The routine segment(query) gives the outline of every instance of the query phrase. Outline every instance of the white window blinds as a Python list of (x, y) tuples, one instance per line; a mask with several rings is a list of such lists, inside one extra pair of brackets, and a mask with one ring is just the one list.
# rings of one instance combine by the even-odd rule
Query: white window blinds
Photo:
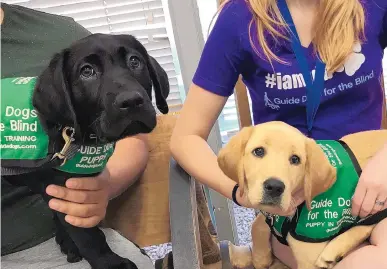
[(181, 72), (175, 68), (170, 39), (168, 36), (165, 15), (163, 7), (162, 0), (54, 0), (8, 0), (3, 2), (10, 4), (16, 4), (41, 11), (54, 14), (62, 15), (74, 18), (74, 20), (93, 33), (120, 34), (130, 34), (136, 37), (146, 48), (151, 56), (155, 58), (165, 70), (168, 74), (170, 85), (170, 93), (167, 101), (171, 111), (175, 111), (181, 108), (182, 103), (179, 89), (178, 76)]

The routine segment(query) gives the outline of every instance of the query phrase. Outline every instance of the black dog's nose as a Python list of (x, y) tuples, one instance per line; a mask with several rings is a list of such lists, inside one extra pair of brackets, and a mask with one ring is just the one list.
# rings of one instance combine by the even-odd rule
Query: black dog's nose
[(144, 99), (142, 95), (140, 93), (136, 92), (123, 92), (125, 93), (121, 93), (116, 97), (115, 104), (117, 107), (118, 108), (122, 110), (126, 110), (139, 107), (144, 104)]
[(275, 178), (270, 178), (264, 182), (264, 189), (266, 194), (272, 197), (278, 197), (284, 192), (285, 186), (283, 182)]

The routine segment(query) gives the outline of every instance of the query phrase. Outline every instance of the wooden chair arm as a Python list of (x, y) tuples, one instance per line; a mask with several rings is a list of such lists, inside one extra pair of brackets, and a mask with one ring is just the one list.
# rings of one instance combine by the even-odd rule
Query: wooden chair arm
[(175, 269), (184, 269), (188, 268), (193, 269), (199, 269), (203, 268), (201, 246), (197, 210), (195, 180), (184, 171), (172, 157), (170, 164), (170, 187), (169, 194), (170, 216), (171, 237), (173, 248), (173, 263)]

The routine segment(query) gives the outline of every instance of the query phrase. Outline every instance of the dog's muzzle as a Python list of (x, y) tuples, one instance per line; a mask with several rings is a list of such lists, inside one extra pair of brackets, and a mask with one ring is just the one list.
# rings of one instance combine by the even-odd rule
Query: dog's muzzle
[(117, 95), (113, 104), (119, 110), (124, 113), (128, 112), (133, 109), (139, 108), (144, 105), (145, 100), (141, 93), (137, 92), (138, 91), (135, 91), (131, 92), (124, 92)]
[(101, 141), (105, 139), (107, 142), (116, 141), (125, 137), (136, 135), (142, 133), (149, 133), (156, 127), (156, 112), (150, 99), (145, 92), (137, 91), (132, 91), (127, 91), (116, 94), (108, 94), (104, 102), (105, 110), (102, 114), (99, 121), (95, 124), (99, 125), (97, 134)]
[(280, 180), (276, 178), (268, 178), (263, 184), (263, 195), (262, 204), (273, 205), (278, 205), (281, 201), (282, 194), (284, 193), (285, 188), (285, 184)]
[(264, 187), (265, 194), (273, 198), (276, 198), (282, 195), (285, 189), (285, 186), (283, 182), (282, 181), (275, 178), (270, 178), (263, 183)]

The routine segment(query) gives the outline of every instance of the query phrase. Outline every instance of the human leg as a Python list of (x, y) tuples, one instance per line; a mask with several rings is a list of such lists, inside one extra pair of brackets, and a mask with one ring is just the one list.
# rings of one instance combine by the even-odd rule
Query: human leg
[(387, 259), (386, 255), (387, 251), (387, 219), (385, 219), (376, 226), (373, 231), (370, 238), (370, 243), (372, 244), (360, 248), (354, 251), (346, 257), (339, 263), (333, 269), (365, 269), (363, 268), (372, 269), (387, 269)]
[[(68, 263), (65, 255), (60, 252), (59, 246), (55, 243), (55, 239), (53, 238), (35, 247), (19, 252), (4, 256), (3, 255), (1, 263), (2, 268), (11, 269), (18, 269), (22, 268), (29, 269), (50, 269), (54, 268), (63, 269), (87, 269), (91, 266), (84, 260), (77, 263)], [(147, 269), (154, 268), (153, 264), (150, 258), (146, 255), (135, 245), (122, 236), (117, 232), (111, 229), (101, 229), (105, 234), (108, 244), (114, 252), (121, 256), (129, 259), (135, 263), (139, 269)]]

